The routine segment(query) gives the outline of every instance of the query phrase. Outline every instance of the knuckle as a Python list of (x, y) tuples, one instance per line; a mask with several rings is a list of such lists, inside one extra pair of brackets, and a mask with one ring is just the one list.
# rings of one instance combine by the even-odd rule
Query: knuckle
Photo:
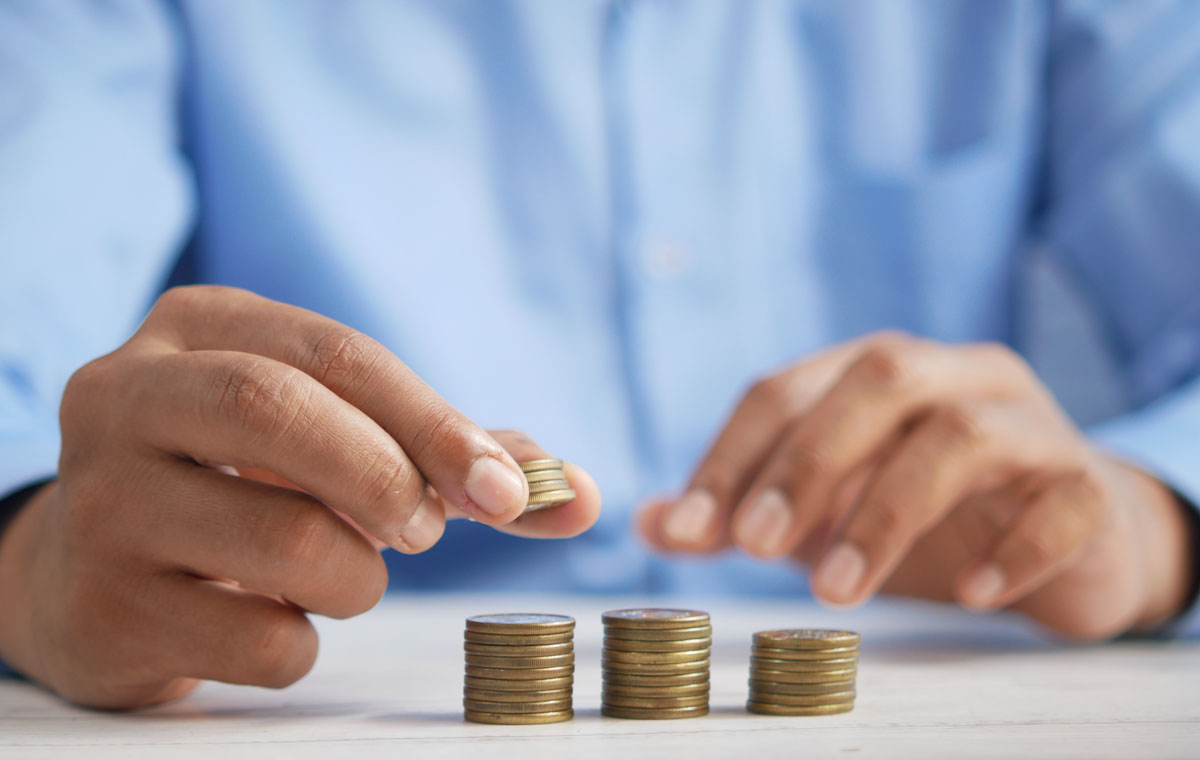
[(769, 409), (780, 408), (786, 405), (790, 394), (789, 383), (786, 374), (775, 374), (760, 379), (753, 383), (745, 395), (744, 402), (746, 404)]
[(834, 466), (832, 459), (828, 451), (819, 444), (803, 439), (795, 439), (788, 444), (783, 458), (789, 477), (793, 482), (801, 484), (811, 481), (823, 479), (833, 474)]
[(151, 312), (185, 312), (199, 308), (215, 299), (228, 296), (239, 291), (235, 288), (217, 285), (185, 285), (170, 288), (163, 292), (157, 300)]
[(944, 444), (957, 447), (965, 447), (974, 445), (982, 439), (983, 435), (977, 412), (969, 406), (957, 403), (940, 404), (934, 411), (930, 423), (937, 439)]
[(437, 454), (461, 440), (459, 434), (459, 415), (454, 409), (443, 403), (431, 403), (417, 415), (419, 422), (408, 444), (408, 453), (413, 460), (425, 460), (435, 458)]
[(289, 403), (299, 383), (296, 370), (264, 360), (249, 359), (236, 362), (220, 375), (216, 406), (220, 416), (259, 434), (271, 431), (286, 432), (300, 414), (304, 404)]
[(80, 367), (70, 376), (64, 389), (60, 405), (60, 424), (65, 433), (76, 425), (94, 418), (94, 411), (104, 400), (112, 396), (111, 358), (106, 356), (94, 360)]
[(379, 554), (369, 547), (365, 547), (362, 561), (354, 562), (343, 583), (339, 584), (340, 596), (338, 608), (329, 610), (328, 616), (339, 619), (344, 619), (365, 613), (375, 607), (384, 596), (388, 583), (388, 575), (385, 564)]
[(856, 525), (853, 532), (862, 544), (869, 547), (877, 545), (890, 537), (897, 536), (908, 528), (910, 511), (905, 509), (903, 505), (892, 499), (876, 501), (867, 506), (856, 521)]
[(382, 461), (366, 468), (362, 477), (358, 490), (366, 504), (392, 506), (400, 503), (405, 511), (402, 520), (406, 523), (424, 494), (425, 482), (418, 470), (402, 457), (389, 455)]
[(905, 344), (891, 340), (872, 343), (862, 352), (848, 373), (847, 377), (869, 389), (887, 391), (906, 386), (912, 379), (912, 365)]
[(292, 514), (280, 537), (279, 552), (285, 571), (292, 572), (306, 572), (321, 565), (334, 547), (334, 526), (332, 515), (316, 504), (309, 508), (299, 509)]
[(362, 333), (347, 329), (326, 333), (315, 340), (309, 350), (310, 357), (299, 366), (311, 367), (310, 374), (319, 382), (331, 388), (347, 388), (366, 382), (377, 366), (383, 349), (378, 343)]
[(1036, 375), (1023, 356), (1007, 344), (992, 341), (980, 344), (978, 348), (981, 352), (983, 359), (996, 368), (1015, 383), (1022, 386), (1034, 386), (1039, 384)]
[(1041, 568), (1052, 564), (1058, 555), (1058, 543), (1053, 530), (1043, 530), (1023, 536), (1018, 541), (1017, 550), (1014, 554), (1020, 566), (1028, 568)]
[(250, 645), (254, 683), (271, 688), (282, 688), (295, 682), (309, 671), (315, 661), (317, 647), (315, 633), (308, 621), (299, 613), (281, 609), (272, 613)]

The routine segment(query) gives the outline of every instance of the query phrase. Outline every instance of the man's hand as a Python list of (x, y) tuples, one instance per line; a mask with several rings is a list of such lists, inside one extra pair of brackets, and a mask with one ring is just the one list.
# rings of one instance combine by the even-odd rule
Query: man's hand
[(446, 518), (466, 516), (523, 536), (559, 537), (577, 534), (593, 524), (599, 509), (599, 492), (585, 472), (567, 465), (566, 472), (580, 498), (568, 505), (520, 517), (528, 493), (516, 461), (548, 456), (520, 433), (487, 433), (453, 409), (392, 354), (364, 336), (315, 314), (232, 289), (200, 287), (172, 290), (162, 297), (136, 335), (124, 347), (81, 368), (66, 387), (61, 412), (63, 443), (58, 480), (40, 491), (9, 526), (0, 543), (0, 658), (71, 700), (96, 707), (130, 707), (171, 699), (192, 690), (201, 678), (281, 688), (308, 672), (316, 655), (317, 639), (305, 611), (343, 619), (369, 610), (384, 592), (388, 577), (378, 547), (420, 553), (440, 539)]
[(999, 345), (947, 345), (886, 333), (840, 346), (759, 382), (745, 396), (678, 501), (653, 502), (639, 517), (642, 533), (662, 550), (707, 553), (734, 545), (761, 559), (791, 557), (813, 565), (812, 588), (819, 597), (836, 604), (858, 604), (880, 591), (959, 602), (976, 610), (1013, 606), (1061, 634), (1088, 640), (1163, 622), (1183, 604), (1189, 581), (1187, 534), (1181, 507), (1165, 487), (1141, 472), (1095, 452), (1018, 355)]

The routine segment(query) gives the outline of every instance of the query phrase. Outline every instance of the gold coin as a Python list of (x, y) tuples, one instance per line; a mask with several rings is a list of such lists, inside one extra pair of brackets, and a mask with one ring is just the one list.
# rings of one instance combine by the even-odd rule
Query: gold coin
[(653, 652), (623, 651), (606, 649), (602, 649), (602, 661), (608, 663), (651, 664), (663, 664), (686, 663), (709, 660), (710, 654), (710, 648), (673, 652)]
[(666, 629), (632, 629), (613, 626), (605, 626), (605, 640), (643, 641), (647, 642), (666, 641), (677, 641), (681, 640), (711, 638), (712, 632), (711, 624), (684, 628)]
[(855, 632), (823, 629), (785, 629), (759, 632), (753, 634), (753, 642), (756, 646), (798, 649), (822, 649), (834, 647), (856, 647), (860, 644), (861, 636)]
[(573, 654), (573, 642), (569, 641), (555, 644), (519, 645), (507, 645), (485, 644), (467, 641), (464, 645), (464, 650), (471, 653), (499, 657), (536, 657), (569, 654)]
[(666, 719), (675, 719), (697, 717), (707, 715), (709, 710), (708, 705), (693, 707), (655, 709), (633, 708), (626, 708), (602, 704), (601, 714), (607, 717), (630, 719), (645, 719), (649, 720)]
[(769, 681), (785, 683), (826, 683), (846, 681), (853, 683), (856, 673), (854, 669), (823, 672), (794, 672), (757, 668), (752, 666), (750, 672), (751, 678), (762, 681)]
[(537, 471), (525, 472), (525, 479), (530, 484), (554, 480), (565, 480), (566, 476), (562, 469), (548, 469)]
[(607, 627), (627, 629), (665, 629), (707, 626), (711, 623), (708, 613), (700, 611), (660, 608), (637, 608), (633, 609), (612, 610), (602, 614), (602, 621)]
[(856, 669), (857, 659), (852, 658), (823, 661), (785, 660), (767, 659), (759, 657), (751, 657), (751, 664), (758, 668), (791, 672), (836, 672)]
[(497, 668), (485, 667), (468, 664), (465, 669), (465, 675), (477, 678), (505, 680), (537, 680), (557, 678), (574, 675), (574, 665), (560, 667), (546, 668)]
[(672, 641), (634, 641), (605, 637), (603, 645), (605, 649), (614, 651), (647, 653), (654, 652), (662, 653), (698, 650), (702, 649), (706, 651), (711, 647), (712, 638), (704, 638), (684, 639)]
[(749, 693), (749, 700), (766, 704), (797, 706), (816, 706), (832, 704), (840, 704), (853, 701), (856, 695), (854, 690), (837, 692), (825, 695), (783, 695), (759, 691), (751, 689)]
[(710, 683), (706, 681), (696, 683), (671, 686), (653, 686), (619, 685), (606, 680), (604, 684), (604, 694), (643, 698), (656, 697), (684, 697), (705, 695), (709, 693)]
[(505, 657), (466, 653), (465, 660), (468, 665), (495, 668), (534, 669), (574, 666), (574, 653), (555, 655), (531, 657)]
[(539, 493), (561, 490), (571, 490), (571, 484), (565, 479), (558, 479), (531, 483), (529, 486), (529, 492), (531, 495)]
[(706, 669), (701, 671), (672, 674), (634, 674), (606, 671), (602, 674), (605, 686), (615, 685), (636, 686), (658, 688), (702, 683), (706, 685), (709, 683), (709, 673)]
[(840, 647), (824, 649), (791, 649), (771, 647), (765, 647), (754, 645), (751, 651), (752, 655), (773, 659), (806, 660), (810, 661), (832, 659), (857, 658), (859, 654), (859, 647)]
[(535, 634), (490, 634), (467, 630), (463, 632), (465, 641), (476, 643), (509, 646), (529, 646), (564, 643), (573, 641), (573, 630), (560, 633), (539, 635)]
[(562, 459), (552, 458), (544, 458), (518, 462), (519, 466), (523, 472), (527, 473), (545, 470), (562, 469), (563, 463)]
[(472, 631), (491, 634), (514, 634), (521, 635), (536, 634), (540, 635), (573, 631), (575, 627), (575, 619), (568, 616), (533, 613), (505, 613), (474, 616), (466, 619), (466, 628)]
[(605, 692), (602, 696), (602, 704), (610, 706), (628, 708), (657, 709), (679, 708), (707, 706), (709, 701), (708, 695), (684, 697), (629, 697)]
[(750, 678), (749, 682), (750, 690), (774, 694), (800, 696), (817, 696), (855, 690), (855, 680), (813, 684), (809, 683), (783, 683)]
[(854, 705), (853, 701), (837, 704), (813, 706), (778, 705), (760, 702), (748, 701), (747, 706), (748, 711), (760, 714), (780, 716), (806, 716), (829, 715), (850, 712)]
[(464, 711), (465, 720), (478, 723), (508, 725), (524, 725), (545, 724), (566, 721), (573, 718), (573, 710), (569, 709), (562, 711), (526, 714), (510, 713)]
[(577, 498), (576, 492), (569, 488), (536, 493), (531, 493), (527, 503), (529, 506), (554, 504), (555, 505), (569, 503)]
[(463, 699), (463, 705), (465, 709), (471, 712), (518, 713), (526, 714), (537, 713), (558, 712), (572, 708), (572, 702), (570, 698), (547, 701), (524, 703), (479, 701), (468, 699)]
[(510, 691), (484, 690), (469, 688), (464, 688), (464, 698), (474, 701), (492, 702), (524, 703), (550, 701), (568, 700), (572, 698), (573, 691), (571, 688), (549, 691), (522, 692)]
[(570, 690), (573, 686), (573, 676), (558, 677), (560, 678), (508, 680), (481, 678), (466, 676), (464, 680), (465, 689), (500, 691), (522, 693), (541, 691)]
[(543, 503), (539, 502), (528, 502), (522, 511), (522, 515), (528, 514), (556, 507), (574, 500), (574, 497), (552, 501), (548, 501)]
[(620, 673), (634, 675), (670, 675), (682, 673), (708, 672), (710, 665), (709, 659), (688, 662), (659, 664), (612, 662), (606, 660), (602, 661), (602, 671), (606, 673)]

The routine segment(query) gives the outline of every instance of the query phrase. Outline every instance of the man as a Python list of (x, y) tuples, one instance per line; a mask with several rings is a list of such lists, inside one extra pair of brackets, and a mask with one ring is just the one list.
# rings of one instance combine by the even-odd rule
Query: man
[[(801, 593), (799, 569), (759, 563), (788, 556), (813, 567), (813, 591), (829, 602), (854, 605), (882, 591), (1020, 611), (1060, 635), (1090, 640), (1176, 624), (1193, 600), (1200, 376), (1200, 6), (1192, 4), (909, 2), (751, 3), (559, 2), (293, 4), (8, 2), (0, 16), (2, 336), (0, 489), (13, 516), (0, 543), (0, 655), (18, 671), (85, 705), (132, 706), (178, 697), (204, 678), (281, 687), (309, 669), (317, 646), (304, 612), (346, 617), (369, 610), (389, 582), (376, 548), (417, 554), (390, 562), (394, 585)], [(1097, 308), (1124, 382), (1126, 414), (1080, 431), (1015, 352), (1018, 259), (1031, 242), (1042, 242)], [(549, 451), (587, 465), (606, 497), (579, 466), (568, 469), (577, 502), (517, 520), (526, 492), (514, 462), (546, 453), (509, 425), (523, 426)], [(650, 491), (680, 492), (639, 513), (639, 531), (657, 550), (704, 555), (736, 546), (742, 557), (705, 565), (650, 559), (629, 534), (631, 506)], [(518, 536), (580, 538), (531, 545), (466, 527), (433, 547), (449, 518), (464, 516)], [(174, 267), (176, 278), (232, 286), (168, 290), (136, 328)]]

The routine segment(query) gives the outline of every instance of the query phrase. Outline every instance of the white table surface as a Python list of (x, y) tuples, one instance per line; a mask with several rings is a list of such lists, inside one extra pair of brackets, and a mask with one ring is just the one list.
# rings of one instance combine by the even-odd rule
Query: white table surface
[[(367, 615), (348, 621), (318, 620), (323, 649), (313, 672), (282, 692), (209, 683), (181, 702), (137, 712), (105, 713), (72, 708), (28, 683), (0, 680), (0, 759), (70, 754), (89, 757), (314, 757), (463, 758), (477, 752), (479, 760), (662, 757), (678, 758), (939, 757), (1050, 757), (1109, 758), (1200, 757), (1200, 643), (1129, 642), (1088, 647), (1053, 644), (1012, 619), (980, 618), (942, 606), (889, 602), (851, 612), (827, 611), (806, 602), (739, 602), (727, 600), (659, 599), (654, 604), (698, 607), (712, 613), (714, 629), (711, 715), (675, 722), (619, 720), (599, 716), (601, 611), (646, 602), (637, 598), (453, 596), (395, 596)], [(546, 726), (489, 726), (463, 722), (461, 712), (463, 619), (468, 615), (502, 611), (537, 611), (571, 614), (577, 618), (575, 720)], [(769, 627), (848, 627), (863, 634), (856, 708), (849, 714), (825, 717), (767, 717), (744, 711), (750, 634)]]

